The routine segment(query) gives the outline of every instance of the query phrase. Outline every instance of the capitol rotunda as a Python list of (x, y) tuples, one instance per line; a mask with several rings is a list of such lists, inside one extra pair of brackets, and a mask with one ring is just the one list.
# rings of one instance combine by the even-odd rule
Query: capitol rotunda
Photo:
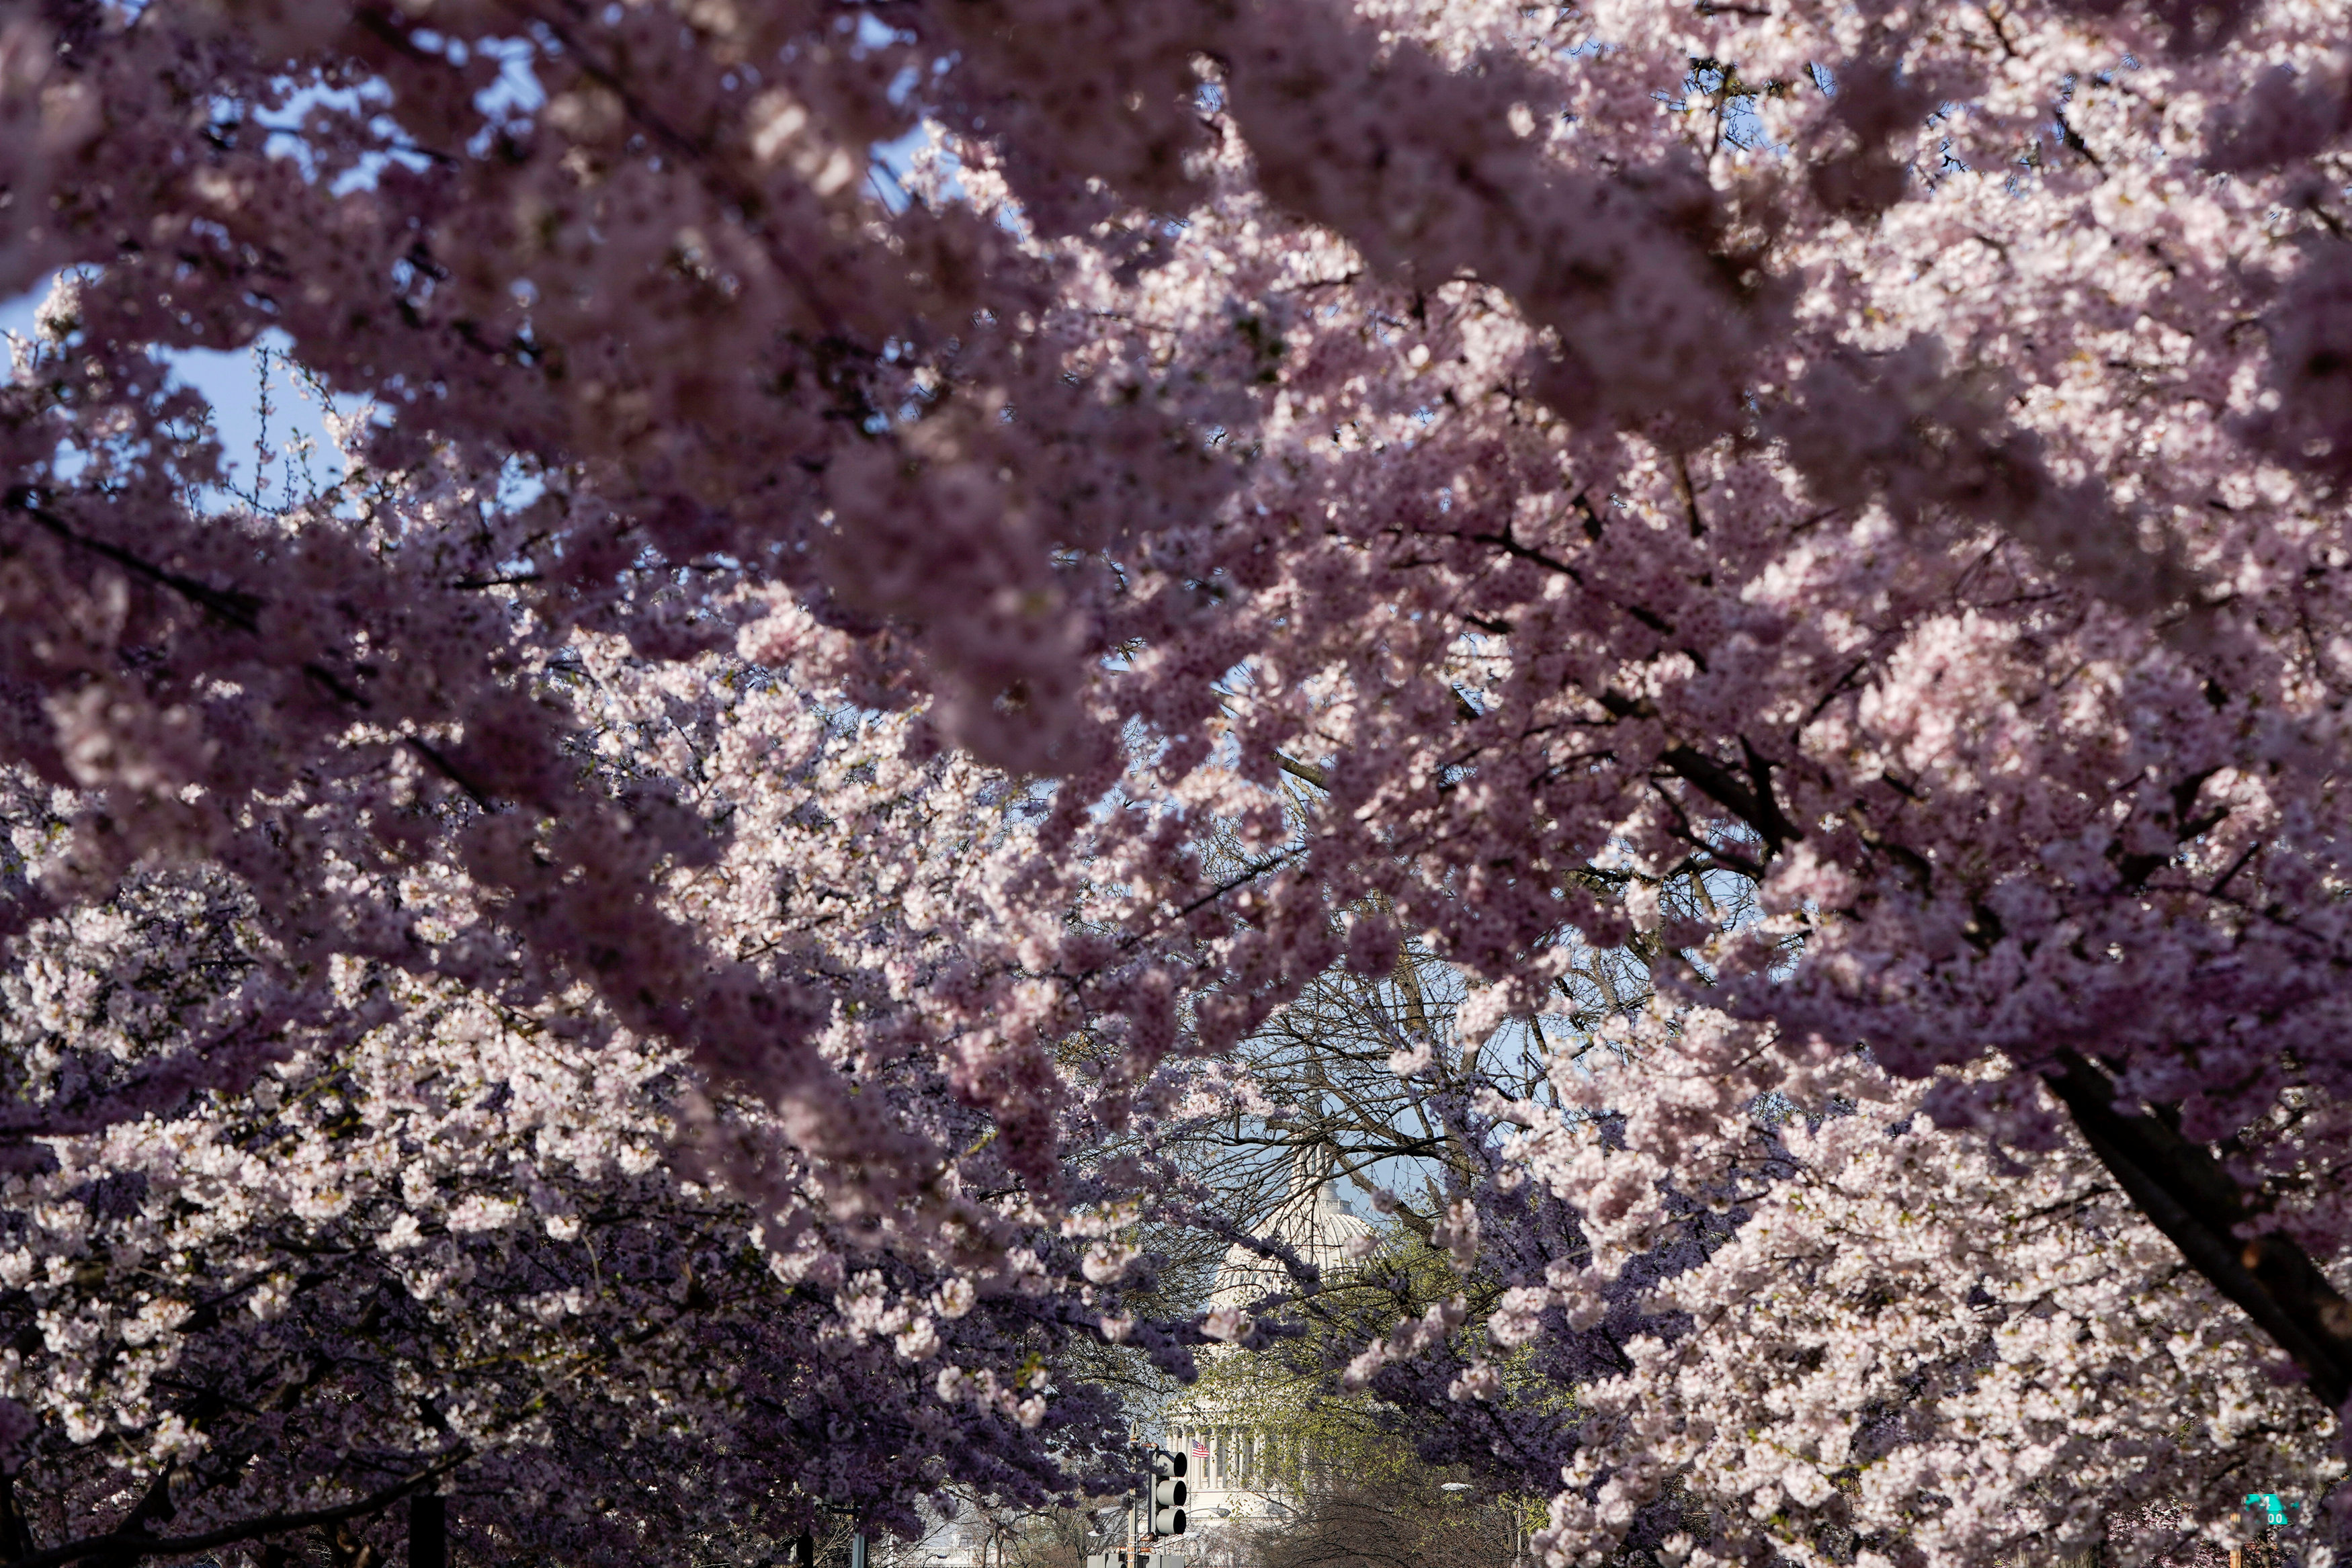
[[(1263, 1519), (1285, 1508), (1280, 1477), (1297, 1468), (1278, 1448), (1279, 1440), (1254, 1414), (1245, 1396), (1220, 1387), (1212, 1367), (1207, 1385), (1170, 1407), (1162, 1446), (1189, 1455), (1189, 1532), (1205, 1548), (1225, 1528)], [(1374, 1225), (1341, 1198), (1326, 1166), (1319, 1176), (1303, 1162), (1297, 1165), (1291, 1191), (1262, 1233), (1279, 1239), (1329, 1278), (1349, 1267), (1348, 1243), (1377, 1234)], [(1209, 1305), (1245, 1310), (1268, 1293), (1293, 1288), (1283, 1266), (1235, 1243), (1220, 1264)], [(1210, 1354), (1223, 1358), (1236, 1354), (1229, 1347), (1219, 1347)]]

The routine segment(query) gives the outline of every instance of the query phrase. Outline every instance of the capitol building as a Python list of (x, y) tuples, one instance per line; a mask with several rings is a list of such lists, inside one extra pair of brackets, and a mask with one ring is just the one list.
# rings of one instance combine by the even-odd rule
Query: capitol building
[[(1278, 1478), (1290, 1469), (1270, 1433), (1254, 1421), (1246, 1401), (1219, 1390), (1213, 1376), (1207, 1389), (1197, 1389), (1169, 1408), (1161, 1446), (1189, 1455), (1188, 1535), (1206, 1549), (1224, 1528), (1263, 1520), (1286, 1511)], [(1291, 1190), (1261, 1233), (1280, 1240), (1329, 1280), (1349, 1266), (1347, 1244), (1376, 1234), (1376, 1227), (1340, 1197), (1328, 1161), (1304, 1155), (1295, 1163)], [(1263, 1295), (1295, 1288), (1283, 1266), (1235, 1243), (1221, 1262), (1209, 1304), (1246, 1309)], [(1219, 1347), (1209, 1354), (1221, 1357), (1232, 1354), (1231, 1347)]]

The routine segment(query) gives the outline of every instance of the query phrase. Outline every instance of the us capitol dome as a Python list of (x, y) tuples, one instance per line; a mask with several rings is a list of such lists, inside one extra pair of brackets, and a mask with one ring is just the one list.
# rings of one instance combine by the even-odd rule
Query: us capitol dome
[[(1288, 1466), (1276, 1449), (1277, 1438), (1252, 1416), (1245, 1395), (1213, 1389), (1191, 1393), (1169, 1407), (1162, 1446), (1189, 1455), (1188, 1534), (1213, 1535), (1225, 1524), (1259, 1520), (1277, 1511), (1284, 1491), (1277, 1479)], [(1319, 1270), (1327, 1282), (1352, 1265), (1344, 1249), (1352, 1239), (1376, 1236), (1376, 1227), (1340, 1197), (1328, 1156), (1303, 1152), (1294, 1159), (1291, 1189), (1260, 1234), (1281, 1241)], [(1246, 1310), (1261, 1297), (1296, 1288), (1284, 1266), (1237, 1243), (1228, 1249), (1219, 1268), (1208, 1304)], [(1220, 1346), (1209, 1351), (1212, 1356), (1231, 1355), (1233, 1347)]]

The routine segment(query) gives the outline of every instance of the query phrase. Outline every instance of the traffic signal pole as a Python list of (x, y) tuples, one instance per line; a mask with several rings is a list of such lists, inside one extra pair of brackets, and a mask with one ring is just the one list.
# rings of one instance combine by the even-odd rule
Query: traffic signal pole
[[(1149, 1548), (1158, 1542), (1181, 1536), (1187, 1530), (1185, 1505), (1190, 1492), (1184, 1479), (1188, 1466), (1184, 1454), (1155, 1448), (1134, 1455), (1139, 1472), (1131, 1472), (1128, 1499), (1128, 1542), (1118, 1568), (1147, 1568)], [(1112, 1553), (1107, 1552), (1099, 1557), (1084, 1554), (1081, 1568), (1109, 1568)], [(1151, 1568), (1167, 1568), (1166, 1564), (1154, 1563)]]

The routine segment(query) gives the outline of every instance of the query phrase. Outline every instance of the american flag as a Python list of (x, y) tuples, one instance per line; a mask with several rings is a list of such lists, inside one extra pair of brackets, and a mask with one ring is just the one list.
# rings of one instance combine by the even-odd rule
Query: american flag
[(1209, 1446), (1205, 1438), (1196, 1437), (1191, 1445), (1192, 1457), (1197, 1461), (1203, 1464), (1207, 1462), (1210, 1453)]

